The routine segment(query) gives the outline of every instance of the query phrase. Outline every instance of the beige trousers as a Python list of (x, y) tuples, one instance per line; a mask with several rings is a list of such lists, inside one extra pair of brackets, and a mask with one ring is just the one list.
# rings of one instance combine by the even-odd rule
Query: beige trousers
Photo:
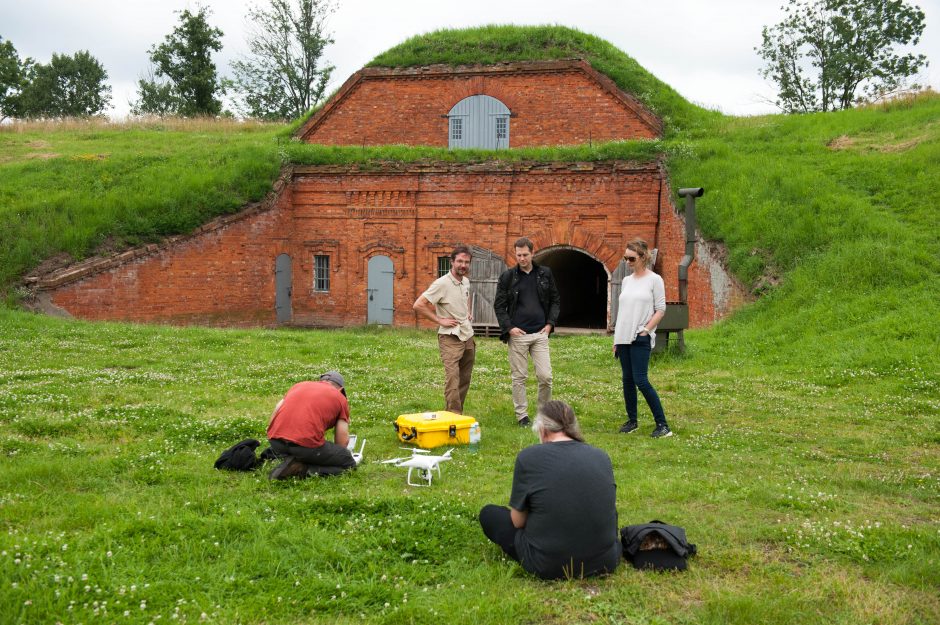
[(538, 407), (551, 400), (552, 382), (552, 372), (549, 348), (549, 335), (545, 333), (536, 333), (519, 336), (510, 336), (508, 344), (509, 348), (508, 352), (512, 386), (512, 397), (517, 421), (528, 416), (528, 409), (526, 387), (528, 376), (528, 361), (530, 357), (533, 363), (538, 384)]
[(462, 341), (454, 335), (448, 335), (438, 334), (439, 348), (445, 374), (445, 382), (444, 395), (447, 411), (463, 415), (463, 406), (470, 386), (472, 370), (475, 359), (475, 344), (473, 336), (466, 341)]

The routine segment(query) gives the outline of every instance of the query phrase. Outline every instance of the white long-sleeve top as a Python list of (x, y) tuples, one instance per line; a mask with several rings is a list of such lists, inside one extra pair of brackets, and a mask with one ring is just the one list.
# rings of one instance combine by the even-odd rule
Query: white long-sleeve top
[[(632, 344), (644, 324), (651, 319), (655, 311), (665, 310), (666, 306), (664, 284), (660, 275), (648, 270), (642, 277), (637, 277), (633, 274), (626, 276), (623, 280), (618, 303), (618, 312), (614, 335), (614, 344)], [(651, 338), (651, 346), (655, 346), (655, 333), (654, 328), (649, 328)]]

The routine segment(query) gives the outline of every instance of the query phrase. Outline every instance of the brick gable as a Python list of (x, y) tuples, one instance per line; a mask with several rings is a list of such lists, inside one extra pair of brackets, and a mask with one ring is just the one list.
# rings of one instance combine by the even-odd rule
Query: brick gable
[(456, 67), (441, 65), (412, 68), (366, 68), (353, 75), (329, 102), (308, 120), (296, 134), (306, 142), (333, 145), (374, 145), (397, 144), (448, 147), (448, 113), (457, 102), (472, 95), (485, 94), (502, 101), (511, 111), (511, 147), (563, 145), (631, 139), (651, 139), (662, 135), (661, 122), (636, 99), (618, 88), (611, 80), (581, 60), (567, 60)]

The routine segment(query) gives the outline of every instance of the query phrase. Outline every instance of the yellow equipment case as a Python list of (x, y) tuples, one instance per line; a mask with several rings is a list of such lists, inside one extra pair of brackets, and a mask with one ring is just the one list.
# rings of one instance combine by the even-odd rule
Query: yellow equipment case
[(401, 415), (393, 422), (400, 442), (415, 444), (422, 448), (428, 449), (447, 445), (470, 444), (470, 427), (477, 423), (473, 417), (458, 414), (447, 411), (436, 411)]

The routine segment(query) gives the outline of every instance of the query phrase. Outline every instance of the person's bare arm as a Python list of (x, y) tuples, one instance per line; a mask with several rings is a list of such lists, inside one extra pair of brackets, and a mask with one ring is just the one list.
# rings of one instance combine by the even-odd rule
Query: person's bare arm
[(273, 422), (274, 418), (280, 409), (284, 401), (282, 398), (276, 405), (272, 413), (269, 423)]
[(339, 418), (334, 429), (334, 443), (343, 447), (347, 447), (349, 439), (349, 422)]
[(519, 511), (515, 509), (510, 507), (510, 511), (511, 519), (513, 526), (518, 529), (521, 529), (525, 527), (527, 521), (528, 511)]
[(451, 318), (437, 317), (435, 306), (422, 295), (414, 303), (413, 308), (418, 315), (427, 319), (443, 327), (454, 327), (458, 325), (457, 320)]
[(665, 312), (663, 309), (659, 311), (655, 311), (653, 316), (650, 319), (644, 326), (649, 330), (655, 330), (661, 320), (664, 316)]

